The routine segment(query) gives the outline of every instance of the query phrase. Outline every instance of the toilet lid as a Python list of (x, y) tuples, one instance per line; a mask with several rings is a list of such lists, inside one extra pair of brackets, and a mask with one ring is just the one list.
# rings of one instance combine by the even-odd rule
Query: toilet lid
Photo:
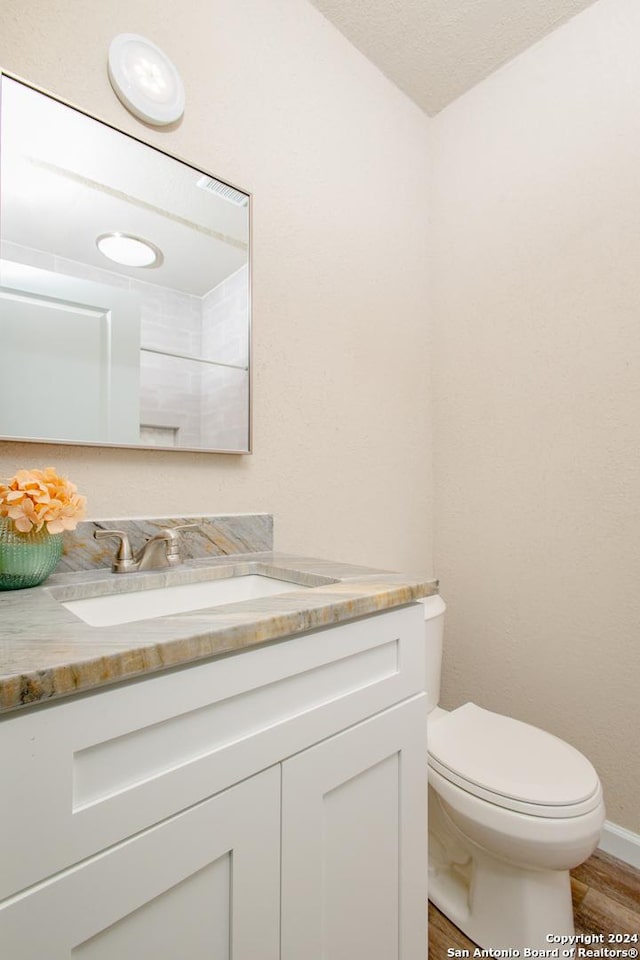
[(598, 802), (600, 790), (597, 774), (590, 762), (578, 750), (556, 737), (531, 725), (483, 709), (472, 703), (468, 703), (438, 720), (428, 729), (429, 762), (441, 775), (474, 794), (511, 809), (526, 810), (527, 806), (548, 809), (549, 816), (562, 816), (561, 808), (580, 806), (576, 813), (582, 812), (586, 801)]

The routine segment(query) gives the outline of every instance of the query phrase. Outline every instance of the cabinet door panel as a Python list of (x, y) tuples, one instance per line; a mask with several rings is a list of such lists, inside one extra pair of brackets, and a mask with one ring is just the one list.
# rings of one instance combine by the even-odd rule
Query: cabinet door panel
[(283, 764), (282, 915), (282, 960), (354, 960), (424, 960), (426, 950), (426, 697), (418, 696), (308, 750)]
[(279, 953), (279, 899), (280, 769), (272, 768), (54, 877), (5, 902), (0, 911), (0, 939), (2, 954), (17, 960), (133, 960), (148, 956), (158, 960), (231, 960), (277, 960)]

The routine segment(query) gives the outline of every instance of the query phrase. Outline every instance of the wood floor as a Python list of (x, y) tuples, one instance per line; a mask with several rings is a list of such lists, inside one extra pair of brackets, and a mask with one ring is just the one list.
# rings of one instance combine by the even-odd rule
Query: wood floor
[[(576, 933), (585, 934), (601, 933), (640, 934), (640, 871), (598, 850), (591, 858), (571, 873), (572, 890)], [(470, 949), (472, 957), (476, 945), (446, 919), (433, 905), (429, 902), (429, 960), (448, 960), (447, 949)], [(632, 944), (637, 948), (640, 944)]]

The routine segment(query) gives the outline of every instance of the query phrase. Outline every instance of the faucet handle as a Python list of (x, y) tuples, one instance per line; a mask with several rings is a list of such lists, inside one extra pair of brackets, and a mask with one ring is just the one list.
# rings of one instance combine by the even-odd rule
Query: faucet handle
[(179, 537), (176, 531), (191, 528), (198, 528), (201, 526), (196, 523), (186, 523), (184, 524), (179, 524), (169, 527), (165, 527), (160, 529), (154, 538), (159, 539), (165, 539), (169, 541), (173, 541), (179, 539)]
[(109, 538), (119, 538), (120, 542), (118, 548), (115, 560), (112, 566), (113, 572), (122, 572), (131, 567), (135, 567), (132, 551), (128, 535), (125, 531), (98, 529), (93, 532), (94, 539), (99, 540)]

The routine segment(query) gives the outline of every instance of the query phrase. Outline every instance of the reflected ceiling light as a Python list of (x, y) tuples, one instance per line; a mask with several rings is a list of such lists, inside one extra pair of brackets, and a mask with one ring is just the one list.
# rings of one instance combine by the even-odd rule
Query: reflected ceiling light
[(108, 73), (111, 84), (118, 97), (127, 109), (137, 117), (153, 125), (166, 125), (179, 119), (184, 111), (185, 97), (183, 84), (175, 66), (165, 53), (148, 39), (135, 34), (120, 34), (113, 39), (109, 47), (108, 62)]
[(97, 248), (107, 258), (121, 265), (133, 267), (159, 267), (163, 261), (163, 255), (160, 249), (149, 241), (135, 236), (117, 232), (100, 235), (96, 241)]

